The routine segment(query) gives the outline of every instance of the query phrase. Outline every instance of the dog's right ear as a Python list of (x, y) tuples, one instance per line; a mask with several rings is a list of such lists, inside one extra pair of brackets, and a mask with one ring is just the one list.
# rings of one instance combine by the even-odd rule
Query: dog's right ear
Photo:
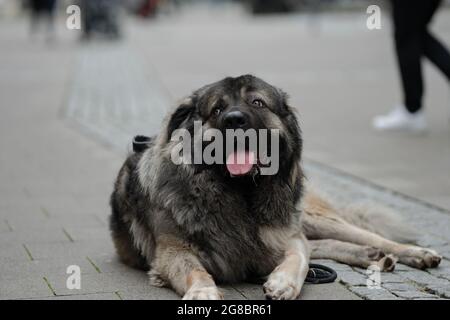
[(172, 114), (168, 123), (167, 128), (167, 135), (168, 141), (170, 141), (173, 131), (182, 127), (186, 127), (187, 123), (194, 118), (194, 114), (196, 113), (196, 97), (192, 96), (187, 99), (180, 104)]

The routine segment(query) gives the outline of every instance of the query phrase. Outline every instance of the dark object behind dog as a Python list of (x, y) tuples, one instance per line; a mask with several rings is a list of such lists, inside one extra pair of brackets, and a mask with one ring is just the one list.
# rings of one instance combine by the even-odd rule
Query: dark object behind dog
[[(119, 173), (111, 199), (112, 212), (111, 221), (112, 236), (120, 258), (126, 264), (149, 271), (151, 283), (158, 286), (170, 286), (186, 299), (217, 299), (223, 297), (214, 282), (233, 282), (266, 279), (264, 289), (267, 297), (273, 299), (293, 299), (297, 297), (307, 274), (310, 256), (314, 258), (327, 258), (362, 267), (377, 264), (383, 272), (393, 270), (396, 260), (420, 268), (437, 266), (441, 259), (434, 251), (397, 243), (382, 237), (384, 227), (365, 223), (365, 211), (355, 210), (338, 211), (322, 198), (313, 193), (307, 192), (302, 202), (304, 176), (300, 165), (302, 145), (301, 134), (294, 111), (287, 103), (287, 95), (280, 90), (255, 77), (247, 75), (235, 78), (228, 78), (197, 90), (169, 116), (160, 134), (152, 140), (148, 149), (142, 153), (135, 153), (129, 156)], [(280, 161), (278, 173), (271, 175), (259, 175), (259, 158), (251, 168), (235, 170), (224, 164), (176, 164), (171, 161), (171, 151), (177, 142), (171, 140), (172, 133), (177, 129), (183, 128), (193, 134), (194, 121), (201, 121), (204, 128), (227, 129), (276, 129), (280, 131), (279, 151)]]
[(117, 0), (82, 0), (80, 4), (83, 14), (82, 13), (83, 27), (83, 39), (88, 39), (95, 33), (102, 34), (112, 39), (116, 39), (120, 37), (119, 12), (121, 3)]

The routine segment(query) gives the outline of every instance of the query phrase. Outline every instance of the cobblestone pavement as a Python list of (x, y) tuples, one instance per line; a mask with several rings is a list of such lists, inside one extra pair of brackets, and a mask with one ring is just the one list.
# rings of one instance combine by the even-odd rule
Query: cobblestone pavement
[[(107, 226), (108, 207), (107, 202), (114, 177), (123, 160), (132, 136), (140, 133), (151, 134), (157, 131), (165, 110), (173, 103), (172, 97), (187, 93), (198, 85), (210, 80), (211, 74), (181, 74), (175, 60), (172, 67), (164, 69), (165, 59), (150, 64), (146, 59), (151, 52), (158, 57), (162, 39), (156, 39), (152, 49), (137, 42), (139, 34), (129, 42), (125, 41), (118, 44), (101, 43), (78, 47), (63, 36), (58, 45), (52, 48), (30, 43), (24, 36), (24, 25), (1, 21), (0, 41), (8, 46), (1, 59), (0, 91), (2, 116), (0, 120), (0, 148), (8, 151), (0, 153), (0, 299), (178, 299), (171, 290), (149, 287), (145, 274), (123, 266), (116, 259)], [(450, 216), (448, 211), (422, 201), (395, 192), (313, 160), (305, 160), (304, 165), (311, 183), (334, 196), (339, 203), (368, 199), (399, 211), (421, 234), (419, 244), (436, 249), (444, 256), (441, 267), (423, 272), (399, 264), (394, 272), (381, 274), (381, 289), (370, 289), (366, 287), (367, 276), (365, 270), (327, 261), (318, 261), (337, 269), (339, 279), (336, 283), (323, 285), (306, 285), (300, 298), (307, 299), (450, 299)], [(223, 287), (227, 299), (263, 299), (261, 287), (247, 284)], [(68, 265), (79, 265), (82, 271), (81, 290), (69, 290), (66, 286)], [(147, 25), (132, 25), (142, 32)], [(168, 70), (163, 76), (161, 70)]]
[(337, 170), (313, 161), (306, 161), (306, 170), (314, 187), (333, 196), (337, 202), (342, 204), (356, 202), (370, 202), (376, 204), (381, 204), (398, 212), (404, 217), (408, 217), (408, 224), (419, 232), (418, 245), (433, 248), (442, 254), (444, 258), (439, 268), (425, 271), (417, 270), (397, 263), (394, 273), (381, 273), (381, 289), (376, 289), (367, 288), (368, 271), (358, 268), (352, 268), (348, 266), (327, 261), (323, 262), (338, 270), (340, 282), (346, 285), (349, 290), (362, 297), (368, 299), (450, 299), (450, 235), (449, 231), (450, 217), (447, 211), (441, 209), (372, 184), (359, 178), (347, 175)]

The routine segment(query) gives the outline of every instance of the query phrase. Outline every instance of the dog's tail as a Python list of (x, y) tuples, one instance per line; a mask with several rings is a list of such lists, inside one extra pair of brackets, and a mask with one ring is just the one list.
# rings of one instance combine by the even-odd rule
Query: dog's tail
[(339, 215), (346, 221), (364, 229), (378, 234), (388, 239), (402, 243), (416, 243), (418, 236), (417, 232), (396, 212), (389, 208), (371, 203), (359, 203), (339, 208), (338, 211)]

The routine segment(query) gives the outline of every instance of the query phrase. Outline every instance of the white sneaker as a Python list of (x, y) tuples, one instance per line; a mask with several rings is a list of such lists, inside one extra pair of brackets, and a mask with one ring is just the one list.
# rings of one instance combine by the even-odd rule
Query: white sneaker
[(385, 131), (393, 131), (397, 130), (401, 131), (420, 132), (425, 131), (427, 127), (425, 117), (423, 111), (419, 111), (413, 114), (408, 112), (404, 106), (398, 106), (390, 112), (388, 114), (375, 117), (373, 121), (373, 126), (376, 130)]

